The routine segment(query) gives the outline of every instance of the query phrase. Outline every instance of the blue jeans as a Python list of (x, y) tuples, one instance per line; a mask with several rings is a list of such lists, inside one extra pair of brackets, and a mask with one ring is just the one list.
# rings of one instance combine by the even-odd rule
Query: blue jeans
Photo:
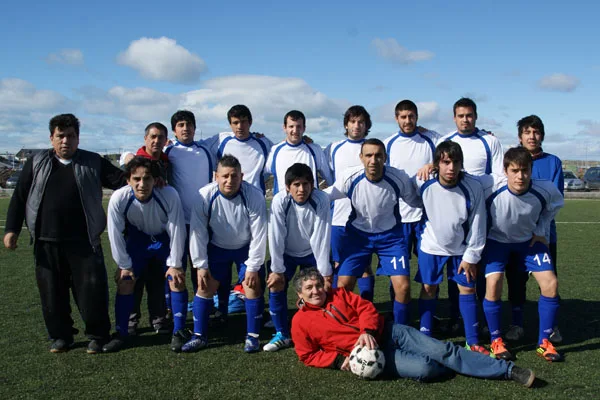
[(392, 376), (425, 381), (439, 378), (454, 371), (463, 375), (482, 378), (499, 379), (508, 379), (514, 363), (495, 359), (476, 352), (469, 351), (462, 347), (449, 342), (443, 342), (425, 335), (412, 327), (398, 324), (394, 324), (387, 332), (391, 329), (391, 334), (384, 348), (386, 363), (386, 372)]

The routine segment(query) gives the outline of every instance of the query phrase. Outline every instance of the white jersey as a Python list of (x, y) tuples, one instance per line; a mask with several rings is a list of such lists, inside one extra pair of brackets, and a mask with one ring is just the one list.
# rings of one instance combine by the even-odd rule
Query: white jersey
[(431, 179), (425, 182), (416, 179), (422, 199), (426, 216), (424, 230), (421, 237), (420, 247), (425, 253), (443, 256), (462, 256), (463, 260), (472, 264), (479, 263), (486, 240), (486, 214), (484, 193), (480, 182), (475, 178), (465, 173), (455, 186), (447, 187), (442, 185), (438, 179)]
[(466, 135), (462, 135), (456, 132), (443, 136), (440, 141), (450, 140), (459, 144), (462, 150), (464, 158), (463, 168), (468, 173), (475, 176), (494, 173), (499, 175), (503, 174), (503, 152), (502, 147), (498, 139), (494, 136), (477, 128), (473, 133)]
[[(349, 168), (361, 166), (362, 164), (359, 158), (362, 144), (366, 139), (356, 140), (352, 140), (348, 138), (329, 144), (325, 150), (325, 154), (331, 171), (334, 182), (342, 178), (344, 171)], [(350, 199), (346, 198), (342, 198), (334, 201), (332, 217), (332, 226), (345, 226), (351, 213), (352, 209)]]
[(192, 213), (190, 231), (190, 255), (195, 268), (208, 268), (207, 251), (208, 242), (220, 248), (234, 250), (249, 245), (249, 254), (245, 263), (249, 272), (257, 272), (264, 263), (267, 241), (267, 215), (265, 198), (261, 191), (247, 182), (242, 182), (241, 187), (237, 195), (229, 199), (220, 193), (217, 181), (200, 189), (200, 195), (195, 204)]
[(296, 203), (290, 194), (281, 191), (274, 196), (271, 205), (270, 221), (268, 230), (269, 242), (269, 249), (271, 260), (271, 271), (282, 274), (285, 270), (283, 258), (284, 254), (295, 257), (302, 257), (314, 254), (318, 269), (323, 276), (330, 276), (332, 272), (330, 261), (330, 244), (331, 226), (329, 222), (330, 218), (330, 205), (329, 196), (318, 189), (314, 189), (308, 200), (302, 204)]
[[(415, 176), (418, 170), (426, 164), (433, 163), (436, 146), (439, 140), (439, 136), (436, 132), (430, 131), (420, 132), (416, 131), (407, 135), (399, 130), (396, 134), (384, 140), (387, 156), (387, 165), (404, 170), (410, 177)], [(400, 200), (400, 211), (403, 222), (407, 223), (420, 221), (422, 214), (422, 209), (408, 206), (404, 201)]]
[(558, 212), (564, 205), (564, 200), (560, 192), (551, 181), (532, 179), (530, 188), (524, 193), (518, 195), (513, 193), (508, 189), (506, 176), (491, 175), (480, 177), (483, 186), (486, 199), (486, 205), (488, 220), (488, 238), (503, 243), (520, 243), (530, 240), (533, 235), (549, 238), (550, 230), (550, 224)]
[(264, 170), (270, 150), (273, 144), (267, 137), (257, 138), (254, 133), (250, 133), (249, 137), (243, 140), (237, 138), (233, 132), (222, 132), (202, 142), (211, 150), (212, 154), (216, 156), (217, 160), (226, 154), (234, 155), (240, 162), (244, 180), (258, 188), (265, 194)]
[(371, 181), (366, 177), (363, 166), (347, 169), (342, 179), (336, 181), (334, 185), (326, 190), (330, 195), (331, 200), (346, 197), (351, 199), (352, 212), (349, 220), (353, 227), (367, 233), (379, 233), (387, 231), (397, 226), (401, 221), (398, 204), (399, 197), (412, 206), (419, 208), (422, 204), (418, 196), (415, 185), (404, 171), (391, 167), (385, 167), (382, 178), (378, 181)]
[(290, 166), (296, 163), (302, 163), (308, 165), (314, 173), (315, 186), (318, 186), (317, 170), (325, 180), (329, 186), (332, 184), (331, 174), (324, 154), (320, 147), (314, 143), (308, 144), (302, 142), (296, 145), (292, 145), (285, 140), (272, 147), (265, 168), (265, 173), (274, 176), (273, 194), (286, 190), (285, 185), (285, 174)]
[(109, 202), (107, 229), (113, 258), (118, 267), (122, 269), (130, 269), (132, 265), (132, 260), (126, 249), (126, 242), (124, 234), (127, 221), (144, 234), (151, 236), (167, 233), (170, 240), (170, 253), (165, 264), (170, 267), (181, 268), (181, 261), (183, 254), (186, 234), (181, 203), (178, 194), (172, 187), (154, 188), (151, 196), (147, 202), (140, 202), (134, 195), (130, 186), (125, 186), (113, 192)]
[(213, 173), (216, 167), (216, 159), (206, 147), (196, 142), (193, 142), (187, 145), (175, 140), (175, 143), (166, 148), (165, 153), (168, 157), (170, 165), (170, 169), (169, 184), (175, 188), (179, 194), (183, 208), (185, 221), (186, 225), (190, 223), (190, 217), (193, 206), (197, 198), (198, 190), (209, 183), (213, 181)]

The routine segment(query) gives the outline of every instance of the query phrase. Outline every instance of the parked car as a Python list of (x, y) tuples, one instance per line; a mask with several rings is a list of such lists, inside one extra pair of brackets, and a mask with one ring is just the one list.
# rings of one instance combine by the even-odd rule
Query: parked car
[(14, 189), (16, 186), (19, 179), (19, 177), (21, 173), (21, 171), (16, 171), (7, 179), (6, 184), (6, 188), (10, 189)]
[(571, 171), (563, 171), (564, 187), (564, 191), (580, 191), (589, 190), (586, 184), (580, 179)]
[(583, 179), (589, 190), (590, 189), (600, 189), (600, 167), (590, 167), (585, 173), (583, 177)]

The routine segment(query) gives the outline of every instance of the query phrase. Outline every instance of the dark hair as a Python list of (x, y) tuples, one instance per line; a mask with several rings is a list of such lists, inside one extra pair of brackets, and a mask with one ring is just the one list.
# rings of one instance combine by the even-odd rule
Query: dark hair
[(324, 286), (324, 279), (320, 272), (319, 272), (317, 268), (313, 267), (308, 268), (303, 268), (297, 273), (293, 279), (293, 286), (296, 292), (297, 293), (301, 293), (302, 289), (303, 282), (313, 279), (319, 281)]
[(186, 110), (178, 110), (171, 118), (171, 122), (172, 130), (175, 131), (175, 128), (178, 122), (183, 121), (185, 121), (191, 124), (195, 127), (196, 127), (196, 122), (194, 114), (190, 111)]
[(364, 146), (367, 145), (375, 145), (381, 147), (385, 155), (386, 153), (387, 155), (386, 150), (384, 143), (379, 139), (375, 138), (369, 138), (364, 141), (361, 146), (361, 154), (362, 154)]
[(244, 105), (236, 105), (232, 107), (231, 107), (227, 114), (228, 122), (231, 123), (231, 118), (233, 117), (238, 118), (247, 117), (250, 124), (252, 124), (252, 115), (248, 107)]
[(418, 110), (416, 105), (413, 101), (409, 100), (403, 100), (398, 103), (397, 104), (395, 108), (395, 116), (397, 117), (400, 112), (403, 111), (414, 111), (414, 112), (418, 117)]
[(145, 131), (145, 136), (147, 136), (149, 132), (149, 130), (153, 128), (157, 129), (165, 134), (165, 138), (169, 137), (168, 136), (168, 131), (167, 127), (163, 124), (159, 122), (153, 122), (146, 126)]
[(544, 125), (541, 119), (536, 115), (531, 115), (521, 119), (517, 122), (518, 132), (518, 137), (521, 138), (523, 131), (528, 128), (533, 128), (539, 130), (543, 142), (545, 135)]
[[(347, 109), (344, 115), (344, 119), (343, 124), (345, 128), (351, 118), (356, 118), (361, 116), (365, 119), (366, 131), (365, 136), (367, 136), (372, 126), (372, 123), (370, 115), (363, 106), (358, 105), (354, 105)], [(348, 134), (346, 129), (345, 136), (349, 135)]]
[(224, 154), (218, 162), (218, 166), (225, 167), (234, 168), (240, 171), (241, 171), (241, 165), (238, 159), (234, 156), (230, 154)]
[(508, 149), (504, 155), (504, 159), (503, 164), (505, 171), (511, 164), (515, 164), (521, 167), (526, 167), (531, 168), (533, 163), (532, 157), (529, 151), (522, 147), (516, 147)]
[(124, 169), (124, 173), (127, 180), (130, 180), (131, 174), (135, 172), (139, 168), (146, 168), (155, 179), (159, 176), (157, 167), (155, 168), (151, 160), (147, 158), (140, 156), (135, 156), (125, 165)]
[(79, 136), (80, 130), (80, 123), (76, 116), (70, 113), (68, 114), (62, 114), (54, 116), (49, 122), (50, 136), (53, 136), (54, 130), (57, 128), (62, 131), (63, 131), (69, 128), (74, 128), (76, 135)]
[(453, 108), (454, 116), (456, 116), (456, 109), (460, 107), (468, 108), (472, 109), (475, 116), (476, 118), (477, 116), (477, 107), (475, 103), (472, 99), (464, 97), (459, 99), (459, 100), (455, 102)]
[(284, 126), (287, 126), (287, 120), (288, 118), (294, 121), (302, 120), (305, 127), (306, 125), (306, 120), (305, 115), (300, 111), (296, 110), (292, 110), (285, 114), (284, 119)]
[(295, 181), (299, 179), (305, 179), (314, 186), (314, 177), (313, 172), (309, 166), (305, 164), (301, 163), (295, 163), (286, 170), (285, 177), (285, 185), (289, 186)]
[(455, 161), (460, 161), (461, 165), (464, 165), (464, 158), (463, 154), (462, 149), (458, 143), (449, 140), (442, 142), (437, 146), (435, 151), (434, 156), (433, 166), (435, 170), (439, 171), (439, 164), (444, 155), (445, 154), (450, 160)]

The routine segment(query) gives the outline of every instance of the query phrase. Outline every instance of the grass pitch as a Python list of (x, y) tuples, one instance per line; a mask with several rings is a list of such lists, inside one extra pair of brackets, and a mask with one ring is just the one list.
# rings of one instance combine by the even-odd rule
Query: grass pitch
[[(539, 293), (534, 281), (530, 280), (525, 314), (527, 336), (524, 342), (513, 348), (517, 354), (517, 364), (534, 370), (539, 379), (535, 389), (526, 389), (510, 381), (491, 381), (457, 376), (443, 382), (423, 384), (407, 380), (362, 381), (347, 372), (304, 367), (298, 360), (292, 348), (274, 353), (245, 354), (242, 350), (245, 327), (245, 315), (232, 315), (227, 329), (211, 331), (210, 347), (196, 354), (174, 354), (169, 349), (170, 336), (158, 336), (149, 331), (146, 319), (142, 319), (142, 334), (136, 339), (134, 347), (116, 354), (86, 355), (87, 341), (81, 333), (76, 338), (77, 346), (66, 354), (51, 354), (44, 327), (34, 275), (32, 250), (25, 230), (22, 235), (16, 252), (0, 249), (0, 280), (2, 284), (0, 307), (0, 399), (27, 398), (61, 399), (98, 398), (102, 399), (145, 398), (149, 399), (176, 398), (206, 399), (211, 398), (341, 398), (387, 398), (540, 399), (596, 399), (600, 390), (600, 292), (597, 286), (599, 278), (600, 201), (586, 200), (568, 200), (558, 217), (559, 251), (559, 290), (562, 298), (558, 324), (565, 341), (559, 348), (567, 357), (564, 363), (550, 364), (537, 357), (534, 353), (537, 336), (537, 298)], [(376, 280), (375, 304), (385, 313), (388, 309), (388, 284), (383, 276)], [(115, 267), (105, 234), (103, 247), (110, 277)], [(446, 289), (444, 284), (441, 291), (440, 315), (447, 315)], [(0, 218), (5, 218), (8, 199), (0, 199)], [(273, 332), (265, 328), (260, 335), (264, 344)], [(417, 307), (413, 300), (412, 323), (417, 324)], [(77, 329), (83, 330), (82, 324), (73, 306)], [(413, 298), (417, 298), (419, 287), (415, 284), (412, 289)], [(505, 325), (509, 323), (508, 307), (505, 303)], [(292, 310), (296, 298), (290, 291), (289, 297)], [(463, 337), (445, 338), (462, 344)], [(114, 286), (111, 281), (111, 310), (113, 306)], [(413, 263), (413, 276), (417, 266)]]

